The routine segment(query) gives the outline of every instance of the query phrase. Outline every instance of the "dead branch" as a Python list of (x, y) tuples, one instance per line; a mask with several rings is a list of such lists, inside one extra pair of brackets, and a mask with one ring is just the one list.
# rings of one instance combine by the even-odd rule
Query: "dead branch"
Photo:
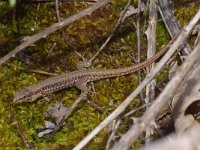
[(18, 67), (19, 70), (21, 70), (29, 72), (37, 73), (45, 75), (54, 76), (58, 75), (59, 74), (53, 73), (51, 73), (40, 70), (28, 69), (22, 67)]
[(102, 51), (106, 46), (114, 35), (115, 32), (121, 23), (122, 23), (127, 11), (128, 11), (128, 9), (130, 5), (130, 2), (132, 1), (129, 0), (123, 11), (122, 11), (120, 16), (115, 26), (112, 30), (111, 33), (104, 43), (102, 45), (100, 48), (92, 58), (89, 58), (91, 59), (87, 62), (91, 65), (92, 62), (95, 58), (96, 60), (96, 58)]
[(114, 125), (114, 129), (112, 129), (112, 132), (108, 139), (106, 146), (106, 148), (104, 149), (109, 150), (109, 148), (113, 139), (115, 139), (115, 135), (117, 130), (121, 123), (121, 120), (116, 120), (118, 121), (114, 120), (113, 119)]
[[(137, 47), (138, 45), (137, 54), (137, 63), (140, 63), (141, 61), (141, 48), (140, 33), (140, 19), (141, 7), (142, 5), (141, 0), (139, 0), (138, 3), (137, 19), (136, 27), (137, 39)], [(140, 84), (142, 79), (141, 78), (141, 70), (139, 70), (138, 73), (138, 85)], [(144, 98), (144, 97), (142, 92), (140, 92), (140, 97), (143, 102)]]
[(16, 117), (15, 115), (13, 118), (13, 121), (16, 122), (15, 125), (15, 127), (19, 134), (21, 139), (22, 139), (22, 141), (28, 150), (29, 149), (30, 149), (34, 147), (35, 146), (31, 143), (30, 143), (25, 134), (23, 130)]
[(200, 146), (199, 139), (200, 141), (200, 126), (199, 124), (195, 124), (192, 128), (183, 134), (182, 134), (178, 136), (174, 134), (169, 137), (171, 138), (165, 138), (158, 141), (154, 143), (148, 147), (145, 147), (139, 150), (142, 150), (176, 150), (199, 150)]
[(98, 112), (101, 114), (105, 113), (104, 112), (104, 109), (99, 106), (95, 103), (87, 99), (85, 99), (85, 103), (86, 102), (93, 108)]
[(152, 101), (151, 103), (147, 103), (142, 105), (143, 106), (136, 107), (138, 108), (133, 109), (124, 115), (123, 118), (131, 115), (135, 112), (141, 109), (145, 109), (143, 108), (148, 107), (152, 105), (153, 103)]
[(198, 103), (192, 108), (192, 112), (186, 111), (192, 103), (194, 104), (195, 102), (199, 102), (200, 96), (200, 91), (199, 93), (200, 85), (200, 75), (199, 77), (200, 71), (200, 66), (198, 65), (192, 67), (196, 68), (195, 69), (192, 73), (188, 74), (187, 78), (183, 81), (179, 89), (176, 94), (173, 98), (172, 103), (172, 116), (174, 120), (175, 123), (174, 124), (176, 133), (180, 134), (181, 133), (188, 129), (196, 118), (194, 116), (199, 113), (199, 108)]
[[(171, 37), (173, 37), (178, 33), (181, 28), (181, 26), (174, 15), (172, 10), (170, 6), (170, 1), (164, 0), (160, 0), (158, 1), (159, 3), (159, 11), (161, 15), (167, 29)], [(185, 42), (184, 42), (180, 48), (180, 49), (184, 48), (183, 49), (181, 52), (183, 56), (188, 55), (191, 51), (191, 49), (189, 45)]]
[[(149, 6), (149, 20), (148, 27), (146, 31), (148, 45), (147, 52), (147, 58), (149, 58), (155, 55), (156, 47), (156, 36), (157, 18), (157, 5), (155, 0), (151, 0)], [(153, 101), (155, 98), (155, 86), (156, 82), (157, 81), (153, 80), (146, 86), (146, 94), (145, 103), (149, 103)], [(148, 145), (152, 139), (151, 136), (153, 132), (153, 130), (151, 126), (146, 129), (145, 140), (145, 144)], [(155, 63), (152, 63), (152, 65), (148, 67), (147, 68), (147, 75), (154, 67)], [(148, 110), (148, 107), (147, 108)]]

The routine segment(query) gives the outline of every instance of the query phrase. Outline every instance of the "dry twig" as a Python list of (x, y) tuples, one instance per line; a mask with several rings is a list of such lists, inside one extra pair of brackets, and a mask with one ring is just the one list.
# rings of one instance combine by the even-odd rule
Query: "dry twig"
[(109, 150), (109, 148), (113, 139), (114, 139), (115, 135), (116, 132), (118, 128), (121, 123), (121, 120), (116, 120), (118, 121), (114, 120), (112, 121), (115, 121), (114, 129), (113, 129), (111, 134), (108, 139), (106, 146), (106, 148), (104, 149)]
[(51, 73), (40, 70), (29, 69), (29, 70), (25, 68), (21, 67), (18, 67), (18, 69), (29, 72), (37, 73), (45, 75), (55, 76), (59, 74)]
[[(137, 39), (137, 47), (138, 45), (137, 54), (137, 63), (140, 63), (141, 61), (141, 48), (140, 33), (140, 20), (141, 6), (142, 2), (141, 4), (141, 0), (139, 0), (138, 3), (137, 19), (136, 27)], [(141, 70), (139, 70), (138, 73), (138, 85), (140, 84), (142, 79), (141, 78)], [(144, 97), (142, 92), (140, 92), (140, 96), (141, 100), (144, 100)]]
[(22, 140), (22, 141), (26, 147), (26, 148), (30, 149), (34, 147), (34, 145), (28, 141), (27, 137), (25, 136), (24, 132), (19, 123), (16, 117), (17, 116), (14, 116), (13, 121), (15, 121), (16, 122), (15, 127), (17, 130)]

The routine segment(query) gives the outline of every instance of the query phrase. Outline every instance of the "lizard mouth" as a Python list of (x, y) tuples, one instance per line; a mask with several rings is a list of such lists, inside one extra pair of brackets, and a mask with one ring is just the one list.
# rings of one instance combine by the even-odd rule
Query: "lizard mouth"
[(41, 97), (42, 97), (42, 94), (40, 93), (37, 93), (33, 94), (29, 94), (25, 96), (22, 97), (21, 95), (21, 97), (17, 96), (17, 93), (16, 95), (14, 99), (13, 98), (13, 103), (18, 104), (24, 102), (32, 102), (36, 100)]
[(28, 101), (26, 100), (30, 98), (24, 96), (23, 97), (18, 95), (18, 93), (16, 93), (15, 98), (14, 96), (13, 103), (17, 104), (20, 103), (21, 103), (25, 101)]
[(13, 103), (17, 104), (23, 102), (23, 99), (15, 99), (14, 97)]

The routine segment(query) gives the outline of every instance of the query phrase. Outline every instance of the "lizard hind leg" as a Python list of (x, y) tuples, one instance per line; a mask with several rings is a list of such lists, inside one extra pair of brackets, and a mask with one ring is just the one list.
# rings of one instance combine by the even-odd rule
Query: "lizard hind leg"
[(92, 88), (91, 92), (95, 94), (97, 94), (97, 93), (94, 86), (94, 82), (90, 82), (89, 87), (91, 90)]
[(52, 94), (47, 94), (49, 95), (44, 95), (42, 101), (43, 99), (43, 103), (47, 103), (51, 101), (50, 100), (52, 99)]

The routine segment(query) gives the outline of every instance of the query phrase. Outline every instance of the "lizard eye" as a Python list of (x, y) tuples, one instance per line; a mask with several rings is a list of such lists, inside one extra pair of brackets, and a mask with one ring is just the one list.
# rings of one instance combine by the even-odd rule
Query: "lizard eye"
[(25, 95), (24, 99), (29, 100), (30, 100), (32, 96), (30, 94), (26, 96)]

